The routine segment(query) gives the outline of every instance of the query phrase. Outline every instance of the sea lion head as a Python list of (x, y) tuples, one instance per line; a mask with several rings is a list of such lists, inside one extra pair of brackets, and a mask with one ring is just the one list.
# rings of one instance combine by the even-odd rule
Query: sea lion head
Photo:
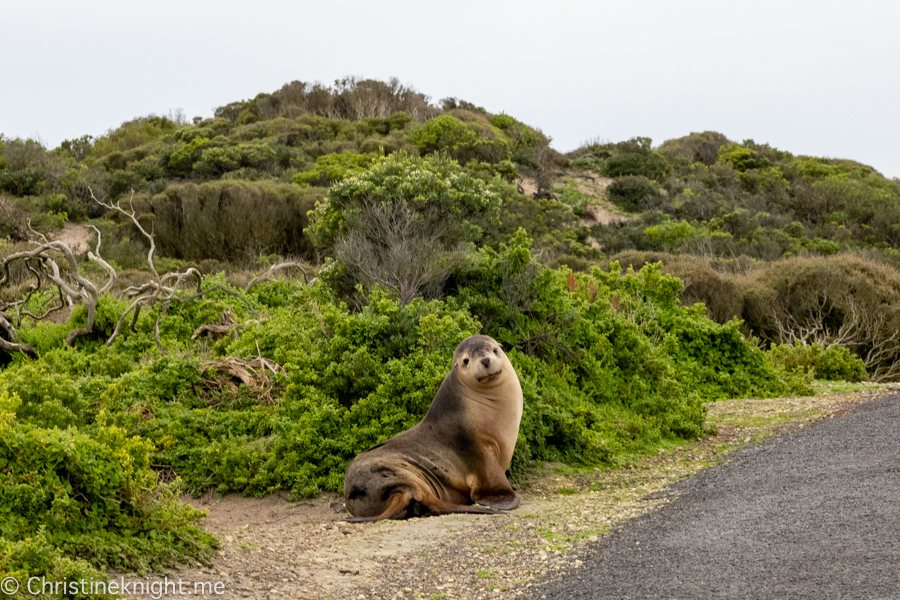
[(453, 364), (459, 380), (468, 387), (477, 389), (496, 385), (508, 375), (515, 375), (511, 364), (499, 343), (491, 337), (484, 335), (476, 335), (463, 340), (457, 347), (454, 353)]

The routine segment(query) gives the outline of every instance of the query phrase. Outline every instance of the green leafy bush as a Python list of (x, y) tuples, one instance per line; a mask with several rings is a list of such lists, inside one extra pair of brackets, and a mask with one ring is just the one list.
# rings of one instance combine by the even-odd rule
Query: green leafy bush
[(722, 146), (718, 149), (718, 160), (724, 163), (731, 164), (736, 171), (743, 172), (752, 169), (756, 169), (769, 166), (769, 161), (763, 157), (760, 157), (758, 152), (750, 148), (748, 148), (736, 143), (729, 143)]
[(641, 175), (624, 175), (616, 178), (607, 188), (610, 200), (615, 204), (629, 211), (640, 211), (652, 207), (657, 203), (653, 201), (659, 197), (657, 191), (648, 178)]
[(304, 256), (313, 251), (302, 231), (307, 224), (307, 214), (324, 194), (322, 190), (310, 189), (304, 190), (290, 184), (267, 181), (210, 181), (199, 185), (190, 183), (170, 186), (164, 191), (140, 203), (153, 211), (156, 243), (163, 255), (192, 260), (201, 260), (210, 258), (248, 261), (262, 254), (278, 253)]
[(869, 361), (866, 367), (873, 381), (891, 380), (898, 377), (900, 349), (890, 342), (900, 327), (900, 273), (893, 267), (860, 256), (840, 255), (833, 257), (797, 257), (776, 262), (755, 270), (740, 278), (739, 283), (744, 300), (743, 318), (754, 333), (768, 342), (781, 344), (810, 334), (809, 341), (826, 342), (841, 339), (856, 355)]
[(44, 428), (59, 428), (64, 429), (71, 426), (84, 426), (90, 418), (87, 412), (88, 402), (81, 392), (77, 381), (67, 375), (51, 372), (45, 364), (24, 363), (11, 367), (0, 373), (0, 389), (17, 395), (18, 400), (16, 412), (18, 418)]
[(501, 131), (482, 117), (476, 117), (470, 113), (459, 115), (467, 117), (468, 123), (450, 114), (442, 115), (428, 121), (409, 134), (409, 140), (427, 154), (442, 152), (465, 164), (471, 161), (497, 163), (511, 158), (509, 143)]
[(819, 379), (858, 382), (868, 378), (863, 361), (858, 357), (852, 354), (849, 349), (833, 344), (824, 349), (819, 343), (803, 344), (798, 341), (793, 345), (785, 344), (773, 345), (767, 354), (772, 362), (782, 365), (788, 370), (802, 369), (805, 373), (810, 373)]
[(337, 269), (325, 269), (323, 274), (339, 289), (353, 289), (358, 283), (369, 289), (376, 284), (396, 292), (404, 305), (425, 291), (427, 286), (437, 287), (453, 267), (466, 256), (470, 244), (482, 238), (483, 227), (497, 224), (500, 200), (482, 181), (470, 175), (445, 154), (422, 158), (398, 152), (382, 160), (363, 173), (331, 186), (324, 202), (318, 203), (310, 216), (310, 225), (306, 232), (317, 247), (334, 252)]
[(421, 158), (399, 153), (387, 158), (359, 176), (332, 186), (325, 201), (318, 203), (310, 221), (309, 235), (317, 246), (329, 246), (341, 235), (349, 232), (353, 226), (353, 216), (369, 204), (401, 203), (420, 213), (433, 211), (453, 225), (447, 235), (456, 239), (472, 241), (480, 238), (482, 227), (496, 222), (499, 205), (496, 195), (486, 188), (482, 182), (466, 173), (456, 161), (443, 156)]
[(25, 558), (31, 553), (43, 554), (46, 570), (84, 572), (105, 567), (143, 572), (168, 568), (189, 561), (208, 561), (216, 547), (215, 539), (195, 525), (204, 514), (179, 502), (177, 486), (158, 485), (156, 475), (150, 468), (151, 445), (146, 441), (127, 436), (122, 429), (105, 425), (103, 415), (89, 432), (76, 429), (43, 428), (13, 416), (21, 410), (19, 396), (0, 391), (0, 521), (0, 561), (11, 572), (33, 574), (35, 566)]
[(635, 139), (615, 145), (610, 156), (603, 163), (603, 174), (608, 177), (635, 176), (643, 176), (650, 180), (662, 181), (671, 169), (664, 157), (652, 149), (650, 138), (635, 138)]
[(332, 184), (343, 180), (350, 176), (362, 173), (368, 168), (372, 166), (377, 154), (373, 153), (359, 154), (345, 149), (345, 152), (323, 155), (316, 160), (316, 167), (309, 171), (296, 174), (293, 179), (295, 183), (327, 187)]

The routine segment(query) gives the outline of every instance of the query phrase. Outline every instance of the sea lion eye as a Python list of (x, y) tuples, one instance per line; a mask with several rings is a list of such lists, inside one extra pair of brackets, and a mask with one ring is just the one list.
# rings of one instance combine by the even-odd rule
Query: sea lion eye
[(468, 365), (469, 361), (469, 359), (467, 358), (463, 360), (463, 365), (466, 366)]
[(497, 348), (496, 347), (493, 351), (495, 355), (499, 355), (499, 352)]

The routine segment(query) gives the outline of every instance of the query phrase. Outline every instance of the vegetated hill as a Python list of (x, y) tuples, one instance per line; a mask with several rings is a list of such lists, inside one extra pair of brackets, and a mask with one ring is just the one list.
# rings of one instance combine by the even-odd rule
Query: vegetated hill
[[(120, 268), (144, 269), (146, 243), (131, 223), (92, 200), (119, 201), (132, 195), (141, 220), (155, 231), (158, 253), (176, 267), (198, 266), (203, 273), (253, 268), (264, 256), (293, 256), (321, 265), (331, 249), (314, 247), (305, 231), (309, 213), (335, 183), (367, 171), (384, 156), (399, 152), (414, 155), (447, 154), (501, 199), (499, 223), (483, 229), (477, 244), (496, 248), (521, 228), (527, 231), (544, 262), (586, 272), (625, 251), (647, 252), (684, 280), (683, 301), (704, 300), (712, 317), (723, 323), (734, 316), (745, 320), (745, 331), (772, 342), (815, 341), (828, 345), (851, 323), (841, 302), (826, 298), (827, 309), (801, 311), (791, 333), (751, 314), (742, 294), (721, 295), (721, 290), (741, 287), (725, 279), (742, 276), (773, 261), (854, 252), (856, 261), (900, 267), (900, 181), (887, 179), (872, 168), (850, 160), (798, 156), (750, 140), (735, 142), (716, 132), (695, 133), (654, 146), (650, 139), (639, 137), (616, 143), (591, 142), (565, 155), (553, 150), (546, 134), (505, 114), (493, 114), (474, 104), (450, 97), (433, 104), (428, 97), (399, 82), (346, 78), (330, 86), (293, 81), (275, 92), (220, 106), (209, 119), (153, 116), (134, 119), (95, 139), (85, 136), (49, 151), (33, 140), (0, 139), (0, 238), (28, 239), (28, 218), (37, 230), (52, 231), (71, 221), (89, 221), (104, 234), (104, 255)], [(650, 257), (628, 254), (621, 257), (638, 268)], [(871, 346), (855, 347), (856, 353), (885, 356)], [(877, 326), (883, 328), (896, 317), (884, 314)], [(435, 298), (452, 290), (431, 290)]]
[[(715, 132), (695, 133), (653, 147), (650, 138), (637, 138), (617, 143), (590, 143), (564, 156), (551, 148), (546, 135), (506, 114), (492, 114), (469, 102), (447, 97), (434, 106), (427, 96), (399, 83), (347, 78), (330, 87), (293, 81), (275, 92), (216, 108), (212, 119), (149, 116), (127, 122), (96, 139), (85, 136), (48, 151), (32, 140), (0, 139), (0, 237), (27, 238), (26, 218), (31, 215), (37, 228), (59, 228), (64, 221), (102, 218), (105, 211), (90, 198), (89, 187), (101, 200), (122, 198), (134, 191), (136, 207), (154, 222), (162, 255), (180, 259), (250, 262), (261, 254), (290, 254), (318, 259), (303, 234), (308, 212), (332, 184), (368, 168), (375, 157), (402, 151), (412, 154), (446, 153), (501, 194), (504, 206), (500, 229), (486, 232), (486, 244), (497, 244), (521, 226), (557, 261), (581, 270), (616, 252), (632, 249), (769, 260), (806, 253), (828, 255), (847, 250), (900, 248), (900, 184), (855, 161), (798, 156), (748, 140), (738, 144)], [(607, 178), (589, 191), (583, 185), (598, 177)], [(205, 234), (211, 227), (223, 231), (218, 237)], [(630, 212), (632, 218), (622, 219), (615, 212)]]
[(851, 160), (799, 156), (748, 140), (738, 144), (715, 132), (705, 132), (667, 141), (654, 150), (649, 139), (639, 138), (615, 144), (593, 144), (582, 147), (569, 155), (574, 165), (585, 166), (615, 179), (608, 189), (612, 202), (641, 216), (616, 227), (596, 229), (595, 234), (609, 253), (630, 249), (677, 252), (720, 257), (748, 256), (766, 261), (806, 253), (826, 256), (845, 250), (900, 249), (900, 180), (888, 180), (874, 169)]

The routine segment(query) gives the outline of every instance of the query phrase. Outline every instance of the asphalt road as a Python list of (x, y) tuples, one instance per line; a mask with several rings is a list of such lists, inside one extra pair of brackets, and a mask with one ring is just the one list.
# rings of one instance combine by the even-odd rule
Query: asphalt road
[(745, 450), (733, 461), (707, 470), (673, 488), (679, 496), (659, 510), (631, 522), (590, 548), (582, 558), (585, 564), (562, 579), (537, 589), (534, 598), (697, 599), (900, 599), (900, 393), (856, 408), (851, 412)]

